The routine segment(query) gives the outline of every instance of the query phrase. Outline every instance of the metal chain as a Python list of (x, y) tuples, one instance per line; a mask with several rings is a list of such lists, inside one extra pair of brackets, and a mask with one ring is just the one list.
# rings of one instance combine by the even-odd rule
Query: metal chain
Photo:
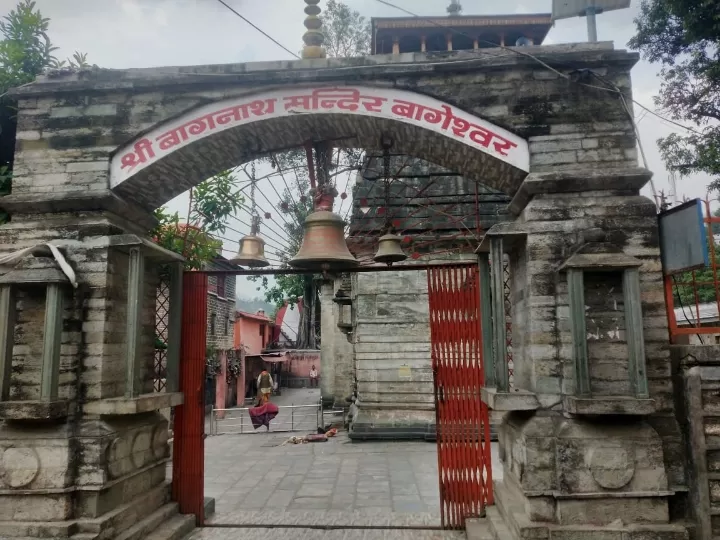
[(257, 214), (256, 207), (255, 195), (256, 185), (256, 170), (255, 163), (254, 160), (251, 164), (251, 191), (250, 195), (251, 201), (251, 213), (253, 217)]
[(386, 147), (383, 152), (385, 193), (385, 234), (391, 234), (391, 224), (389, 208), (390, 200), (390, 169), (391, 159), (389, 153), (389, 147)]

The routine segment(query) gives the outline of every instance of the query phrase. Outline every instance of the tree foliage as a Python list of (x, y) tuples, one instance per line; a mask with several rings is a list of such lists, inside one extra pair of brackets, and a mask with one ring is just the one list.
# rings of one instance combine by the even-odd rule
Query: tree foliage
[[(0, 119), (0, 196), (11, 193), (12, 171), (15, 142), (15, 103), (5, 95), (12, 88), (30, 83), (47, 68), (71, 68), (75, 69), (87, 67), (86, 55), (76, 52), (71, 59), (60, 61), (52, 54), (58, 49), (52, 44), (48, 35), (50, 20), (42, 16), (34, 1), (24, 0), (0, 20)], [(0, 210), (0, 224), (6, 222), (9, 216)]]
[(656, 106), (675, 120), (693, 123), (697, 128), (682, 134), (674, 133), (657, 141), (666, 166), (684, 176), (696, 173), (706, 173), (713, 177), (712, 188), (720, 189), (720, 11), (716, 0), (642, 0), (640, 16), (635, 19), (637, 34), (629, 43), (630, 47), (637, 49), (651, 62), (662, 64), (660, 75), (662, 79), (659, 95), (655, 99)]
[(371, 32), (370, 23), (359, 12), (352, 10), (345, 4), (336, 0), (328, 0), (324, 9), (320, 16), (323, 24), (322, 30), (325, 37), (324, 43), (328, 56), (340, 58), (361, 56), (370, 54), (370, 46)]
[(190, 191), (187, 223), (182, 222), (178, 212), (171, 213), (164, 207), (156, 210), (155, 215), (159, 224), (149, 233), (156, 243), (164, 248), (182, 255), (186, 258), (186, 268), (190, 270), (199, 270), (221, 252), (222, 242), (216, 235), (225, 233), (227, 218), (240, 210), (244, 202), (244, 197), (236, 186), (237, 180), (231, 171), (225, 171), (201, 183)]

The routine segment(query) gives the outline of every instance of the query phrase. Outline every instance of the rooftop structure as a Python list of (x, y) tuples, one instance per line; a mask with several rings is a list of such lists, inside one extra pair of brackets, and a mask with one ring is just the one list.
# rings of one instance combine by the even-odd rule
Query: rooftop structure
[[(451, 12), (451, 16), (371, 18), (372, 40), (371, 46), (373, 54), (398, 54), (408, 52), (422, 52), (464, 50), (507, 46), (541, 44), (547, 35), (553, 23), (551, 13), (512, 15), (457, 15)], [(451, 7), (460, 6), (454, 3)]]

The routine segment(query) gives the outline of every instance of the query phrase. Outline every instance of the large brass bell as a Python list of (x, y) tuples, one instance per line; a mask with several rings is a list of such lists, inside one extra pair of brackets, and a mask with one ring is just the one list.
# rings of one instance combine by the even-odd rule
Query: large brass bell
[(263, 239), (251, 233), (251, 234), (243, 237), (240, 241), (240, 247), (237, 255), (231, 259), (232, 263), (243, 266), (259, 268), (268, 266), (270, 264), (264, 254), (264, 249), (265, 243)]
[(345, 223), (340, 216), (326, 210), (321, 210), (311, 213), (306, 219), (304, 225), (304, 236), (300, 249), (293, 259), (289, 260), (290, 265), (297, 268), (312, 270), (324, 270), (338, 268), (344, 268), (357, 266), (358, 262), (349, 251), (344, 236)]
[(379, 238), (377, 251), (373, 259), (376, 262), (390, 265), (394, 263), (403, 261), (408, 258), (401, 248), (401, 238), (394, 234), (386, 234)]

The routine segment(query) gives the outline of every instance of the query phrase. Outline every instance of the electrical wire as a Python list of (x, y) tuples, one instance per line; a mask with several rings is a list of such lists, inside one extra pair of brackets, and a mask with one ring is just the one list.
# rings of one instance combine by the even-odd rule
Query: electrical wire
[[(623, 94), (619, 88), (612, 89), (575, 80), (571, 76), (556, 69), (532, 54), (521, 50), (471, 36), (466, 33), (451, 27), (447, 27), (427, 18), (427, 22), (450, 32), (472, 39), (478, 39), (478, 42), (490, 45), (507, 51), (511, 53), (529, 58), (547, 69), (563, 78), (571, 81), (583, 86)], [(661, 115), (632, 98), (633, 102), (651, 114), (678, 127), (697, 134), (703, 134), (694, 129), (674, 121)], [(375, 0), (380, 3), (398, 10), (407, 14), (413, 17), (419, 18), (419, 15), (386, 0)], [(594, 72), (593, 75), (597, 76)]]
[(221, 4), (257, 31), (259, 32), (275, 44), (293, 56), (297, 59), (301, 59), (298, 55), (280, 43), (275, 39), (257, 26), (233, 8), (223, 0), (216, 0)]

